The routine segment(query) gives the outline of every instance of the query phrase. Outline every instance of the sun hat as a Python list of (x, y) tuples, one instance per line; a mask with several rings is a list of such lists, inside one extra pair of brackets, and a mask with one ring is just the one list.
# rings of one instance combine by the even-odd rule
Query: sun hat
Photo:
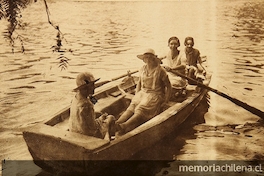
[(94, 76), (89, 72), (81, 72), (83, 73), (79, 73), (76, 78), (76, 84), (78, 87), (72, 90), (75, 91), (79, 90), (90, 84), (95, 82), (99, 80), (101, 78), (95, 79)]
[(156, 52), (152, 49), (147, 49), (142, 53), (144, 54), (137, 55), (138, 58), (142, 60), (143, 60), (144, 56), (144, 55), (149, 54), (154, 55), (152, 56), (156, 56), (153, 58), (156, 58), (161, 65), (162, 63), (161, 59), (159, 59), (155, 53)]
[(144, 54), (137, 55), (138, 58), (143, 60), (144, 55), (147, 54), (152, 54), (152, 55), (157, 57), (157, 55), (155, 55), (155, 51), (152, 49), (147, 49), (142, 53)]

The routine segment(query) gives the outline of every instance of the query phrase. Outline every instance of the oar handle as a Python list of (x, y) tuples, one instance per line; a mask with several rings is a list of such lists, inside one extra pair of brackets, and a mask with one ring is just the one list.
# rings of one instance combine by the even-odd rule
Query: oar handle
[(111, 81), (107, 80), (105, 81), (99, 82), (95, 84), (95, 88), (101, 87), (103, 85), (110, 82)]
[(133, 71), (131, 72), (132, 71), (127, 71), (127, 74), (124, 74), (112, 79), (111, 81), (114, 81), (124, 77), (129, 76), (138, 72), (140, 71), (138, 70)]
[(186, 76), (174, 70), (170, 70), (170, 72), (174, 74), (190, 81), (196, 82), (197, 86), (204, 88), (213, 92), (225, 98), (226, 98), (234, 103), (239, 106), (260, 117), (264, 119), (264, 112), (258, 109), (243, 102), (235, 98), (233, 98), (226, 94), (220, 91), (203, 84), (200, 82), (196, 80)]
[(131, 72), (129, 71), (128, 70), (127, 74), (124, 74), (110, 80), (108, 80), (96, 83), (95, 88), (101, 87), (103, 85), (110, 82), (123, 78), (127, 76), (131, 76), (131, 75), (136, 73), (140, 71), (138, 70), (136, 70)]

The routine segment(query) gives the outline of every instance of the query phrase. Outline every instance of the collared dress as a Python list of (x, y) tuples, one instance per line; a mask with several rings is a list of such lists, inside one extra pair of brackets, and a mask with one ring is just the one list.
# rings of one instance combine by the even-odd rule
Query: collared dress
[(165, 89), (164, 82), (169, 80), (165, 80), (169, 77), (168, 76), (165, 70), (159, 65), (156, 67), (154, 71), (150, 74), (148, 74), (147, 69), (145, 64), (140, 70), (140, 76), (139, 81), (140, 89), (133, 98), (129, 107), (128, 106), (128, 110), (132, 111), (136, 114), (140, 114), (144, 119), (144, 120), (148, 120), (160, 113), (161, 108), (161, 104), (165, 101)]
[[(171, 52), (169, 51), (166, 58), (167, 64), (171, 69), (172, 69), (180, 65), (186, 65), (186, 58), (185, 53), (184, 51), (180, 51), (178, 55), (174, 56), (174, 59), (173, 56), (172, 57)], [(186, 80), (172, 73), (168, 72), (168, 74), (172, 87), (177, 88), (182, 88), (186, 86)], [(178, 72), (184, 75), (185, 75), (185, 69), (181, 69), (183, 70), (178, 70)]]

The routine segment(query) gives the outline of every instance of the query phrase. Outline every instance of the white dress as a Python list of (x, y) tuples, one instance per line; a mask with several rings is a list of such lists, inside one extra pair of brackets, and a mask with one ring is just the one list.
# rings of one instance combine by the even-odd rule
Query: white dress
[[(171, 51), (169, 51), (166, 58), (167, 64), (169, 67), (173, 69), (174, 68), (177, 66), (182, 65), (186, 65), (186, 59), (187, 61), (184, 51), (180, 51), (180, 53), (173, 58), (172, 59)], [(172, 73), (168, 72), (168, 74), (172, 87), (177, 89), (178, 88), (180, 89), (186, 87), (186, 80)], [(184, 75), (185, 75), (185, 69), (181, 69), (183, 70), (179, 70), (178, 72)]]

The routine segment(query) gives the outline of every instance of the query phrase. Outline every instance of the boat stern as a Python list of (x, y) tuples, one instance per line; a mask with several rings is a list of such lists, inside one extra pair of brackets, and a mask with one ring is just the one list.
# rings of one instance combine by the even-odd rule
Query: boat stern
[(101, 147), (107, 146), (110, 142), (106, 140), (101, 139), (80, 134), (67, 131), (62, 131), (61, 129), (43, 124), (37, 125), (30, 129), (23, 132), (23, 137), (26, 142), (28, 149), (32, 156), (35, 164), (39, 166), (45, 170), (49, 171), (53, 173), (59, 171), (69, 171), (78, 173), (82, 171), (82, 172), (88, 168), (85, 160), (84, 162), (84, 158), (89, 158), (90, 154), (95, 150)]

